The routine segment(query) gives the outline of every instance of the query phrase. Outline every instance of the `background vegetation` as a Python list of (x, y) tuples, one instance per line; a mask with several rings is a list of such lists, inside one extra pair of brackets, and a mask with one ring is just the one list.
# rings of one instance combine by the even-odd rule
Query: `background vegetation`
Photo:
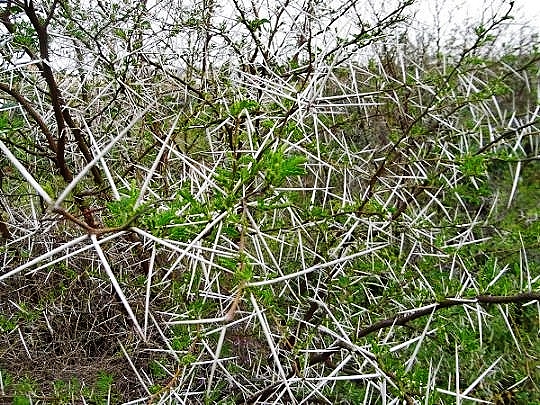
[(0, 242), (0, 399), (6, 403), (171, 403), (470, 403), (539, 404), (540, 189), (539, 53), (536, 35), (511, 36), (513, 2), (497, 2), (466, 30), (451, 37), (422, 29), (413, 0), (374, 5), (351, 2), (250, 2), (205, 0), (201, 2), (33, 1), (8, 0), (0, 5), (2, 67), (0, 85)]

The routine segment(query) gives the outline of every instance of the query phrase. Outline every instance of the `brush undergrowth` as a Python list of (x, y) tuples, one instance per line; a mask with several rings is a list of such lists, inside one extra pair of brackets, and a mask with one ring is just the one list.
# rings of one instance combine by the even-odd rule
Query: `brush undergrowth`
[[(540, 210), (538, 203), (540, 153), (537, 44), (497, 50), (497, 39), (511, 11), (486, 16), (459, 50), (426, 48), (406, 34), (414, 25), (409, 0), (361, 19), (346, 3), (332, 10), (310, 3), (301, 10), (284, 3), (275, 9), (235, 2), (186, 6), (167, 1), (156, 5), (82, 4), (66, 2), (13, 2), (2, 9), (4, 31), (0, 123), (1, 158), (0, 397), (5, 403), (374, 403), (535, 403), (539, 401)], [(339, 31), (346, 20), (350, 31)]]

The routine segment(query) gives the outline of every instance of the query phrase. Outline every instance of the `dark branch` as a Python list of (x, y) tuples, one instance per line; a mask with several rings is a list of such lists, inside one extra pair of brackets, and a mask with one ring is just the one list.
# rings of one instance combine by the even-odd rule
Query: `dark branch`
[[(404, 326), (410, 322), (419, 318), (429, 315), (434, 312), (442, 309), (465, 304), (477, 303), (482, 304), (495, 304), (524, 303), (532, 301), (540, 301), (540, 293), (534, 292), (529, 292), (520, 294), (508, 296), (499, 296), (481, 295), (470, 298), (449, 298), (417, 310), (413, 310), (405, 314), (399, 314), (373, 324), (361, 330), (357, 333), (356, 338), (361, 338), (383, 329), (395, 326)], [(310, 359), (309, 364), (312, 365), (323, 362), (331, 356), (334, 352), (326, 352), (313, 355)]]

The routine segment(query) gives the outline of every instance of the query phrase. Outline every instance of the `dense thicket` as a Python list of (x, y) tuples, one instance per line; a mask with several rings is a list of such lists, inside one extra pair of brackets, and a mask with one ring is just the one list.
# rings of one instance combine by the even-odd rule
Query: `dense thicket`
[(513, 3), (495, 3), (459, 42), (422, 30), (413, 1), (389, 2), (380, 8), (354, 2), (318, 3), (179, 2), (9, 1), (0, 4), (2, 70), (0, 74), (0, 242), (0, 399), (15, 403), (354, 403), (460, 403), (468, 401), (523, 404), (539, 401), (540, 229), (538, 197), (540, 148), (539, 61), (537, 36), (508, 39)]

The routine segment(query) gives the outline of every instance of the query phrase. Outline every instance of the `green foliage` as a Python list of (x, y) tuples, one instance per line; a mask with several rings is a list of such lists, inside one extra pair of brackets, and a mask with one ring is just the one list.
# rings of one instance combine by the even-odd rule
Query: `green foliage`
[(271, 23), (270, 22), (270, 20), (269, 20), (265, 18), (261, 19), (256, 19), (248, 21), (247, 24), (250, 30), (252, 31), (256, 31), (260, 29), (265, 24)]
[(469, 182), (465, 182), (465, 183), (457, 185), (454, 189), (455, 193), (463, 200), (471, 204), (480, 205), (486, 197), (491, 196), (491, 191), (489, 187), (485, 184), (475, 185)]
[(28, 377), (24, 377), (14, 385), (14, 390), (15, 394), (13, 398), (13, 404), (20, 405), (24, 405), (31, 404), (31, 398), (35, 395), (37, 390), (37, 386), (36, 382), (32, 379)]
[[(0, 111), (0, 130), (5, 130), (9, 133), (14, 132), (19, 129), (21, 129), (24, 125), (24, 121), (20, 115), (10, 116), (9, 112), (5, 111)], [(10, 107), (9, 103), (5, 103), (3, 107)]]
[(197, 361), (197, 358), (192, 354), (185, 354), (181, 359), (181, 361), (180, 361), (183, 366), (189, 366), (196, 361)]
[[(6, 66), (0, 123), (2, 141), (19, 162), (4, 156), (0, 168), (1, 225), (9, 227), (9, 237), (2, 235), (3, 274), (18, 269), (0, 283), (0, 345), (3, 390), (13, 403), (118, 403), (140, 401), (166, 403), (177, 400), (212, 403), (300, 401), (334, 403), (424, 402), (439, 405), (456, 399), (446, 392), (478, 382), (468, 394), (484, 401), (538, 403), (538, 309), (534, 302), (510, 302), (523, 293), (540, 289), (540, 229), (537, 122), (526, 122), (537, 114), (538, 52), (534, 45), (519, 50), (492, 48), (498, 27), (508, 16), (476, 21), (460, 47), (414, 43), (409, 34), (407, 0), (401, 9), (363, 21), (349, 35), (338, 24), (347, 19), (359, 20), (347, 4), (310, 3), (310, 9), (235, 6), (232, 16), (218, 1), (172, 8), (166, 2), (155, 7), (101, 2), (94, 8), (65, 1), (48, 10), (36, 8), (37, 20), (47, 31), (48, 44), (38, 44), (33, 15), (27, 15), (32, 2), (2, 14), (9, 37), (2, 51)], [(61, 363), (73, 352), (60, 342), (72, 342), (73, 349), (92, 360), (79, 380), (47, 379), (22, 360), (28, 351), (36, 363)], [(55, 198), (106, 146), (107, 150), (60, 207), (49, 208), (31, 180)], [(69, 69), (62, 69), (57, 50), (73, 56)], [(97, 236), (105, 255), (98, 255), (86, 235)], [(506, 302), (479, 303), (479, 294)], [(135, 366), (147, 386), (131, 378)], [(315, 27), (305, 15), (320, 16)], [(480, 374), (497, 361), (497, 366), (477, 380)], [(144, 183), (144, 203), (136, 207)], [(110, 266), (114, 279), (101, 270)], [(246, 398), (261, 392), (265, 398)]]
[(238, 284), (238, 283), (250, 281), (253, 277), (253, 269), (252, 265), (244, 263), (248, 260), (245, 257), (241, 260), (244, 262), (243, 264), (238, 266), (238, 267), (234, 273), (234, 282)]
[(109, 402), (108, 398), (111, 396), (114, 397), (114, 393), (111, 394), (113, 388), (114, 376), (106, 372), (100, 371), (98, 373), (96, 381), (93, 387), (91, 395), (91, 399), (97, 404), (108, 404)]
[(73, 402), (73, 398), (79, 397), (81, 393), (81, 386), (80, 382), (77, 378), (73, 378), (69, 381), (59, 380), (53, 381), (53, 395), (55, 399), (55, 403), (62, 404), (70, 404)]
[(120, 200), (109, 202), (111, 203), (106, 204), (110, 214), (108, 218), (107, 226), (120, 226), (124, 225), (133, 219), (139, 211), (135, 210), (134, 206), (138, 196), (138, 193), (133, 183), (128, 195), (124, 195)]
[(30, 405), (31, 403), (31, 401), (26, 397), (18, 395), (13, 396), (13, 400), (12, 404), (15, 405)]
[(13, 331), (16, 328), (17, 324), (13, 319), (9, 318), (4, 315), (0, 314), (0, 333), (4, 333)]
[(299, 155), (287, 156), (283, 149), (275, 152), (268, 152), (263, 158), (261, 168), (264, 173), (267, 182), (273, 186), (280, 187), (287, 177), (306, 175), (305, 164), (307, 160), (304, 156)]
[(188, 328), (184, 326), (180, 325), (175, 325), (172, 329), (173, 338), (172, 336), (171, 346), (174, 350), (178, 351), (182, 351), (187, 350), (191, 343), (191, 339)]
[(34, 28), (29, 22), (22, 21), (16, 25), (16, 31), (12, 41), (16, 44), (25, 47), (32, 48), (37, 48), (37, 34)]
[(150, 362), (149, 367), (151, 373), (154, 378), (160, 379), (164, 378), (168, 375), (167, 374), (164, 369), (160, 362), (156, 360)]
[[(96, 381), (92, 387), (82, 387), (80, 382), (76, 377), (68, 381), (56, 380), (48, 383), (52, 389), (51, 395), (46, 397), (49, 402), (60, 405), (66, 405), (76, 403), (81, 398), (94, 404), (113, 404), (119, 402), (115, 399), (116, 394), (110, 390), (113, 384), (113, 378), (110, 374), (103, 372), (99, 372)], [(13, 396), (12, 404), (31, 404), (41, 400), (45, 387), (44, 385), (40, 386), (38, 382), (26, 376), (16, 380), (8, 373), (2, 370), (1, 374), (3, 389), (9, 393), (12, 392)]]
[(259, 107), (259, 103), (257, 101), (248, 99), (244, 99), (237, 102), (236, 102), (230, 106), (230, 114), (233, 116), (239, 116), (242, 112), (246, 111), (248, 112), (252, 112), (256, 111)]

